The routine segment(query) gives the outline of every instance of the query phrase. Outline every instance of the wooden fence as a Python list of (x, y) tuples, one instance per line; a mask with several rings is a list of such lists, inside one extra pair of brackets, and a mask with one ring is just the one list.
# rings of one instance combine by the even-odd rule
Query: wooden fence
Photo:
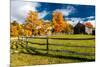
[[(37, 49), (40, 50), (47, 51), (47, 55), (49, 51), (57, 52), (70, 53), (82, 55), (89, 56), (94, 56), (96, 54), (92, 53), (80, 52), (71, 51), (67, 50), (53, 50), (49, 49), (49, 45), (58, 46), (72, 47), (76, 47), (85, 48), (95, 48), (95, 46), (72, 46), (68, 45), (70, 46), (59, 44), (51, 44), (49, 43), (49, 39), (60, 40), (95, 40), (95, 38), (51, 38), (47, 36), (48, 37), (24, 37), (20, 39), (23, 39), (24, 39), (26, 43), (26, 48), (28, 48), (28, 43), (35, 44), (37, 44), (46, 45), (46, 49)], [(46, 39), (46, 43), (35, 43), (27, 40), (31, 38), (34, 39)], [(17, 38), (19, 39), (21, 38)], [(35, 48), (34, 46), (33, 48)]]

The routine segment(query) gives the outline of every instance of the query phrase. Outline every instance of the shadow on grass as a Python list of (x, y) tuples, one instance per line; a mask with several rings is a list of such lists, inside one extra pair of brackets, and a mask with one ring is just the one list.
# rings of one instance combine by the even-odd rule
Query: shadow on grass
[(88, 61), (88, 62), (91, 61), (95, 61), (95, 59), (82, 58), (73, 56), (68, 56), (56, 55), (50, 54), (46, 52), (44, 53), (36, 50), (39, 50), (46, 51), (46, 49), (41, 49), (30, 47), (26, 48), (24, 48), (28, 51), (26, 52), (22, 52), (22, 53), (34, 55), (43, 56), (52, 57), (56, 58), (69, 59), (83, 61), (81, 62)]

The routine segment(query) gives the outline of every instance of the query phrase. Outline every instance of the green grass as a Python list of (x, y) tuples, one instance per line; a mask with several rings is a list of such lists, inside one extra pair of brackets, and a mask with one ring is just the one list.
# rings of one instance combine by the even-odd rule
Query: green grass
[(91, 35), (79, 34), (78, 35), (76, 34), (72, 35), (68, 34), (70, 35), (66, 34), (68, 35), (64, 34), (57, 34), (59, 35), (48, 36), (50, 37), (57, 38), (61, 37), (59, 38), (91, 38), (96, 36)]
[[(26, 49), (25, 41), (24, 44), (21, 45), (23, 46), (17, 45), (18, 46), (16, 49), (16, 43), (11, 44), (11, 66), (13, 67), (18, 66), (33, 65), (48, 64), (52, 64), (65, 63), (69, 63), (84, 62), (94, 61), (95, 60), (95, 56), (93, 55), (94, 56), (89, 56), (77, 54), (72, 53), (56, 52), (50, 50), (65, 50), (75, 52), (88, 53), (92, 54), (93, 53), (94, 55), (95, 51), (95, 48), (93, 48), (95, 45), (95, 41), (93, 40), (55, 40), (49, 39), (49, 49), (48, 54), (46, 54), (47, 50), (46, 52), (46, 45), (33, 44), (29, 43), (28, 44), (28, 48)], [(90, 35), (64, 35), (66, 34), (62, 35), (50, 36), (48, 37), (55, 38), (61, 37), (64, 38), (92, 38), (96, 36)], [(46, 44), (46, 40), (44, 39), (30, 39), (28, 40), (34, 43), (41, 43)], [(60, 44), (60, 45), (64, 45), (62, 46), (56, 46)], [(54, 44), (55, 45), (50, 45), (50, 44)], [(13, 42), (12, 40), (11, 42)], [(20, 42), (19, 44), (21, 44)], [(17, 51), (19, 52), (16, 52)]]

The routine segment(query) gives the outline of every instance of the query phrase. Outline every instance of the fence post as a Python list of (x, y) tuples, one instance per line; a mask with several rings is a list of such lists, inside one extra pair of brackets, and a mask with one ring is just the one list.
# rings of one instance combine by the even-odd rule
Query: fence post
[(21, 43), (22, 44), (24, 44), (24, 36), (22, 36)]
[(18, 38), (16, 42), (16, 49), (17, 49), (20, 41), (19, 40), (19, 35)]
[(49, 50), (48, 44), (49, 46), (48, 39), (48, 35), (46, 40), (47, 46), (47, 55)]
[(28, 37), (26, 37), (26, 48), (28, 48)]

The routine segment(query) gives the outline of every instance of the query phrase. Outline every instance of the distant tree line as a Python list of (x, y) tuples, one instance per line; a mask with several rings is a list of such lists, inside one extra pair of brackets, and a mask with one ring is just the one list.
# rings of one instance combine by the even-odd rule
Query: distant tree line
[(89, 23), (88, 22), (85, 26), (81, 24), (77, 24), (74, 28), (73, 26), (74, 25), (72, 25), (66, 20), (64, 20), (63, 15), (61, 12), (53, 12), (52, 15), (52, 19), (50, 21), (46, 22), (45, 21), (44, 19), (39, 19), (38, 14), (38, 12), (30, 11), (29, 12), (26, 18), (24, 23), (21, 24), (16, 21), (15, 20), (10, 23), (10, 32), (11, 34), (10, 35), (14, 37), (19, 36), (39, 36), (46, 35), (50, 35), (54, 33), (63, 33), (70, 34), (75, 33), (75, 34), (79, 33), (83, 33), (84, 30), (85, 32), (85, 28), (83, 27), (88, 26), (90, 28), (93, 26)]

